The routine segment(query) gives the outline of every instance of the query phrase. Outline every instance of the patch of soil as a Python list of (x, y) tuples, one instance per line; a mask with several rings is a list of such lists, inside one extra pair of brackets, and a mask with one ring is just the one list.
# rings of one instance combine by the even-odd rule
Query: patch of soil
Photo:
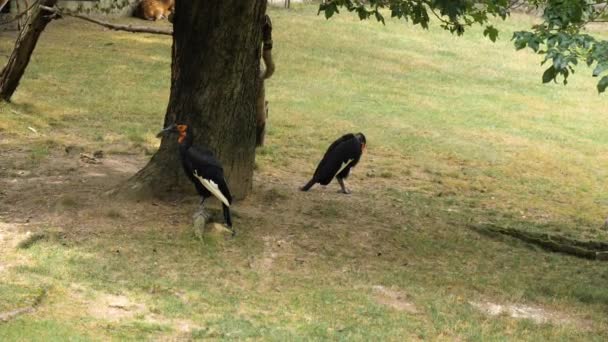
[[(28, 153), (21, 151), (12, 151), (6, 157), (6, 165), (13, 165), (8, 170), (6, 176), (0, 178), (0, 187), (3, 191), (3, 199), (0, 203), (0, 222), (7, 223), (58, 223), (62, 221), (62, 216), (71, 210), (80, 209), (100, 200), (103, 193), (131, 175), (146, 163), (145, 156), (113, 155), (101, 159), (99, 164), (90, 164), (82, 162), (77, 155), (66, 154), (62, 151), (54, 151), (44, 160), (34, 164), (30, 160)], [(21, 169), (27, 169), (32, 170), (27, 172), (16, 172)]]
[[(171, 319), (157, 313), (151, 313), (145, 304), (132, 301), (128, 296), (103, 293), (86, 289), (82, 286), (78, 284), (70, 284), (70, 297), (86, 309), (87, 314), (91, 317), (114, 323), (129, 320), (142, 320), (148, 323), (170, 326), (175, 331), (181, 334), (186, 334), (200, 327), (195, 322), (185, 319)], [(85, 298), (85, 291), (93, 295), (93, 299)]]
[(487, 302), (470, 302), (468, 303), (480, 311), (490, 316), (496, 316), (505, 315), (517, 319), (527, 319), (537, 324), (545, 324), (549, 323), (558, 325), (561, 324), (574, 324), (578, 326), (585, 327), (589, 325), (589, 322), (585, 322), (574, 318), (562, 312), (551, 311), (542, 307), (520, 304), (499, 304), (486, 301)]
[[(293, 272), (305, 276), (315, 273), (317, 268), (327, 264), (327, 258), (344, 258), (346, 268), (363, 272), (367, 269), (378, 269), (373, 264), (362, 261), (373, 257), (375, 262), (390, 263), (401, 247), (397, 240), (389, 238), (393, 233), (389, 222), (378, 222), (377, 217), (390, 217), (395, 209), (387, 206), (381, 206), (371, 211), (373, 198), (368, 198), (366, 186), (379, 186), (363, 182), (353, 175), (352, 182), (358, 192), (348, 196), (336, 193), (337, 184), (326, 190), (320, 188), (308, 193), (298, 191), (302, 181), (276, 169), (254, 173), (254, 191), (246, 200), (234, 203), (236, 240), (247, 237), (252, 249), (239, 248), (239, 244), (227, 243), (219, 248), (260, 275), (259, 291), (278, 289), (282, 273)], [(103, 239), (150, 230), (170, 232), (170, 237), (178, 229), (191, 229), (192, 215), (198, 208), (198, 200), (193, 189), (178, 201), (162, 201), (153, 199), (131, 200), (104, 195), (144, 167), (150, 156), (141, 155), (117, 155), (106, 153), (99, 163), (92, 164), (81, 161), (79, 153), (67, 153), (55, 150), (34, 165), (27, 161), (30, 157), (27, 151), (11, 150), (6, 153), (6, 167), (0, 177), (2, 196), (0, 200), (0, 260), (6, 238), (1, 223), (10, 226), (11, 247), (21, 240), (27, 231), (45, 232), (49, 229), (61, 229), (68, 248), (99, 238)], [(142, 316), (161, 322), (167, 321), (151, 314), (143, 304), (132, 302), (125, 298), (102, 294), (95, 294), (96, 301), (80, 297), (78, 301), (87, 315), (110, 321), (135, 319)], [(378, 301), (402, 311), (415, 311), (401, 295), (378, 295)], [(195, 325), (187, 322), (169, 323), (177, 331), (186, 330)], [(366, 229), (346, 229), (354, 222), (364, 227), (374, 227), (373, 231)], [(125, 249), (116, 238), (117, 246), (112, 252)], [(3, 263), (8, 271), (14, 266)], [(269, 172), (278, 172), (278, 178)], [(317, 209), (329, 208), (319, 213)]]
[(96, 318), (114, 322), (132, 318), (138, 315), (146, 313), (147, 309), (144, 304), (132, 302), (129, 298), (123, 295), (115, 295), (105, 294), (100, 296), (90, 303), (88, 311), (89, 315)]
[(270, 272), (272, 269), (275, 261), (279, 255), (284, 256), (288, 254), (290, 255), (294, 253), (291, 252), (291, 243), (286, 240), (276, 238), (278, 237), (268, 236), (264, 236), (262, 239), (264, 243), (264, 248), (262, 254), (259, 256), (252, 256), (250, 259), (250, 267), (260, 272)]
[(387, 288), (381, 285), (377, 285), (372, 287), (374, 295), (374, 300), (378, 303), (392, 308), (396, 310), (414, 314), (418, 313), (418, 311), (413, 303), (408, 300), (408, 295), (396, 290)]
[(10, 259), (8, 256), (19, 244), (23, 239), (27, 238), (30, 233), (29, 229), (31, 228), (28, 224), (8, 223), (2, 222), (2, 216), (0, 216), (0, 273), (6, 271), (15, 266), (27, 263), (27, 259), (25, 256), (19, 257), (15, 259), (14, 256)]
[(148, 323), (163, 325), (171, 325), (176, 332), (186, 334), (191, 332), (192, 330), (201, 328), (200, 326), (190, 320), (184, 319), (168, 319), (164, 317), (157, 315), (152, 314), (146, 316), (145, 321)]

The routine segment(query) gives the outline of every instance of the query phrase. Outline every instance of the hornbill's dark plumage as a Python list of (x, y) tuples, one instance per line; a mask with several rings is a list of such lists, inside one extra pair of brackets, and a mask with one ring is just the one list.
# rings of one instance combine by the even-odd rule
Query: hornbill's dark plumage
[(183, 168), (187, 176), (193, 183), (198, 193), (201, 197), (201, 208), (205, 199), (213, 195), (222, 203), (224, 218), (227, 226), (231, 229), (234, 235), (235, 231), (232, 227), (231, 216), (229, 206), (233, 200), (224, 177), (222, 165), (214, 156), (210, 150), (192, 146), (194, 137), (191, 127), (187, 125), (179, 124), (172, 124), (161, 131), (158, 136), (169, 133), (178, 133), (178, 139), (179, 151)]
[(330, 145), (318, 166), (311, 180), (300, 189), (307, 192), (314, 184), (319, 183), (323, 185), (328, 185), (336, 176), (341, 188), (341, 192), (347, 194), (351, 193), (344, 184), (344, 179), (348, 177), (350, 171), (359, 161), (366, 145), (366, 139), (362, 132), (355, 134), (349, 133), (341, 137)]

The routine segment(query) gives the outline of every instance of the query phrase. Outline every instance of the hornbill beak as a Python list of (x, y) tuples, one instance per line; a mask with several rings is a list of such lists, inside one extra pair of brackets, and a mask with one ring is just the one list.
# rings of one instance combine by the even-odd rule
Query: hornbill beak
[(164, 135), (177, 132), (177, 126), (175, 123), (168, 126), (159, 132), (156, 136), (157, 138), (161, 138)]

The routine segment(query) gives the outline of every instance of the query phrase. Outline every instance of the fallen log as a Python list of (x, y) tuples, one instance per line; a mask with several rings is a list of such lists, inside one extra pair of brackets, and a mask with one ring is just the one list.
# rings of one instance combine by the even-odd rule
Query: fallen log
[(514, 228), (506, 227), (502, 227), (492, 224), (472, 224), (468, 226), (479, 233), (490, 236), (496, 236), (500, 235), (507, 236), (535, 245), (547, 250), (592, 260), (608, 260), (608, 243), (596, 241), (585, 241), (567, 238), (563, 236), (541, 233), (529, 232)]

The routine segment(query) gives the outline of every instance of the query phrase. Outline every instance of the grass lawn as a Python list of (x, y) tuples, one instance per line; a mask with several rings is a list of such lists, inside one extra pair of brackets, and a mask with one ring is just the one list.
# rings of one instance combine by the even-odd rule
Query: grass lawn
[[(249, 339), (280, 340), (558, 340), (605, 341), (608, 337), (608, 270), (606, 263), (551, 253), (510, 238), (490, 238), (470, 230), (468, 225), (485, 223), (583, 240), (608, 241), (608, 232), (602, 228), (608, 202), (608, 128), (605, 117), (608, 106), (606, 95), (597, 95), (590, 69), (580, 68), (565, 87), (559, 84), (541, 85), (540, 57), (526, 51), (515, 51), (509, 40), (513, 31), (530, 27), (534, 18), (518, 14), (497, 25), (502, 29), (496, 44), (484, 38), (477, 28), (458, 38), (438, 28), (427, 30), (388, 20), (386, 26), (342, 14), (328, 21), (317, 15), (315, 6), (294, 6), (291, 10), (271, 9), (277, 70), (266, 86), (270, 109), (266, 146), (258, 150), (254, 194), (234, 207), (237, 238), (199, 241), (192, 236), (191, 216), (198, 204), (193, 192), (176, 202), (115, 200), (102, 195), (142, 167), (159, 145), (154, 135), (161, 126), (169, 95), (171, 39), (163, 36), (111, 32), (80, 21), (65, 19), (51, 23), (43, 35), (11, 104), (0, 104), (0, 315), (39, 302), (34, 311), (0, 323), (0, 340)], [(337, 184), (303, 193), (296, 189), (307, 180), (328, 144), (343, 133), (362, 131), (367, 135), (368, 150), (349, 180), (353, 195), (337, 195)], [(91, 153), (99, 149), (106, 153), (100, 165), (80, 162), (79, 152)], [(0, 55), (10, 54), (14, 35), (0, 32)], [(16, 246), (33, 233), (43, 233), (43, 238), (22, 249)]]

